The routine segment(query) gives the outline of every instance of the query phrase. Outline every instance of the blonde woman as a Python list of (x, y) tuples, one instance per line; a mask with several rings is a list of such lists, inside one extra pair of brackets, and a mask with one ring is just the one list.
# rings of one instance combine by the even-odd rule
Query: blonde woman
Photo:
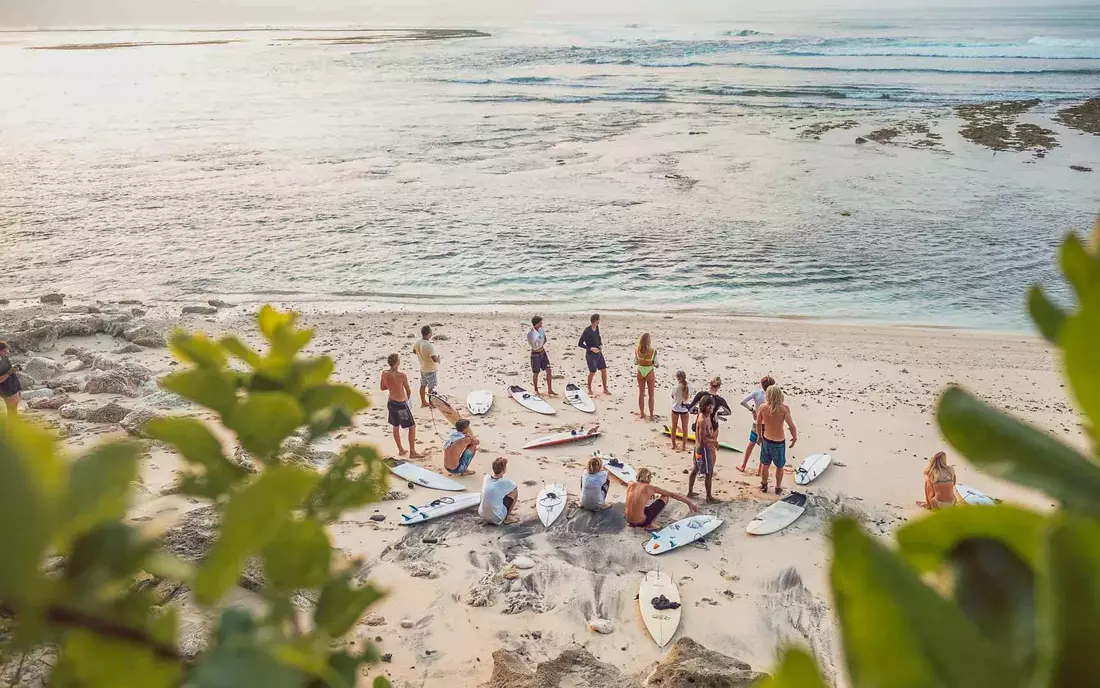
[(639, 392), (638, 402), (639, 406), (639, 416), (645, 419), (645, 404), (646, 394), (648, 391), (648, 407), (650, 420), (655, 420), (654, 407), (655, 369), (660, 366), (657, 362), (657, 351), (652, 347), (650, 333), (644, 333), (637, 344), (634, 361), (637, 367), (637, 377)]
[(928, 465), (924, 471), (925, 479), (924, 489), (927, 503), (930, 508), (935, 509), (956, 504), (956, 477), (954, 469), (948, 465), (945, 452), (939, 452), (930, 458)]
[(694, 390), (687, 380), (686, 373), (678, 370), (675, 375), (677, 382), (672, 391), (671, 428), (672, 450), (677, 450), (678, 433), (682, 433), (680, 437), (683, 451), (687, 451), (689, 405), (694, 395)]
[(593, 456), (587, 463), (586, 469), (581, 478), (579, 507), (589, 511), (597, 511), (610, 508), (610, 505), (606, 504), (606, 499), (610, 485), (609, 473), (604, 468), (602, 460), (598, 457)]
[(799, 436), (789, 408), (785, 403), (785, 397), (779, 385), (771, 385), (765, 393), (765, 404), (756, 411), (756, 432), (760, 441), (760, 461), (761, 491), (766, 493), (768, 489), (770, 466), (775, 465), (775, 495), (783, 494), (781, 485), (786, 461), (786, 439), (785, 428), (789, 427), (791, 434), (790, 448), (794, 447)]

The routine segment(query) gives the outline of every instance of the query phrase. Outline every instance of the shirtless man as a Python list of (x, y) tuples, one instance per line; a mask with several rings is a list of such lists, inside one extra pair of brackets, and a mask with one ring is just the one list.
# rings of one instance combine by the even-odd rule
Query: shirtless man
[(461, 476), (473, 475), (474, 471), (468, 469), (474, 458), (479, 447), (479, 441), (470, 430), (470, 420), (460, 419), (455, 424), (454, 428), (444, 445), (444, 466), (448, 473)]
[(797, 430), (789, 408), (784, 402), (784, 395), (779, 385), (771, 385), (766, 392), (766, 402), (756, 411), (756, 432), (760, 441), (761, 491), (768, 492), (769, 467), (774, 464), (776, 471), (775, 494), (779, 496), (782, 492), (781, 486), (786, 458), (786, 443), (785, 426), (789, 427), (791, 432), (790, 448), (794, 447), (797, 441)]
[(399, 357), (397, 353), (389, 354), (387, 361), (389, 368), (381, 373), (380, 390), (388, 392), (387, 408), (388, 412), (388, 423), (392, 426), (393, 436), (401, 456), (406, 456), (406, 451), (401, 444), (400, 429), (405, 427), (408, 431), (409, 450), (408, 454), (410, 458), (423, 458), (423, 454), (416, 452), (415, 448), (416, 434), (415, 421), (409, 403), (411, 391), (407, 376), (399, 368)]
[(698, 513), (698, 507), (687, 497), (651, 485), (652, 473), (649, 468), (642, 468), (638, 472), (636, 481), (628, 485), (625, 501), (625, 517), (628, 524), (633, 527), (643, 528), (648, 531), (658, 530), (654, 522), (657, 517), (668, 504), (669, 499), (674, 499), (687, 505), (692, 514)]

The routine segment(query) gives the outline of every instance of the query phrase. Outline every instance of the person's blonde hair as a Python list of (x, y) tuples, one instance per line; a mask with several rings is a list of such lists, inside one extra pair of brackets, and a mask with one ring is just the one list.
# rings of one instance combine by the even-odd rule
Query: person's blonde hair
[(508, 462), (507, 458), (503, 457), (497, 457), (492, 463), (492, 468), (494, 475), (500, 475), (504, 473), (507, 467)]
[(652, 361), (655, 353), (652, 346), (650, 333), (642, 333), (636, 348), (636, 356), (643, 361)]
[(773, 414), (778, 414), (781, 410), (785, 398), (781, 388), (777, 385), (771, 385), (766, 391), (766, 405)]
[(595, 474), (601, 471), (603, 467), (603, 461), (598, 457), (594, 456), (589, 459), (586, 467), (587, 473), (591, 474)]
[(948, 465), (946, 453), (941, 451), (931, 457), (924, 473), (927, 477), (931, 478), (932, 482), (945, 482), (954, 479), (955, 475), (953, 468)]
[(675, 376), (678, 382), (679, 390), (679, 394), (678, 401), (684, 402), (688, 401), (688, 392), (689, 394), (688, 384), (685, 371), (680, 370), (675, 373)]
[(637, 482), (649, 484), (652, 479), (652, 471), (648, 468), (640, 468), (637, 473)]

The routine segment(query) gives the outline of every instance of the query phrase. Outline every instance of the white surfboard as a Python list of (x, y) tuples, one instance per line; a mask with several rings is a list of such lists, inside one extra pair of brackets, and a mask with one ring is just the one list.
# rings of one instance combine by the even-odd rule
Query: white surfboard
[(748, 525), (746, 529), (748, 533), (756, 535), (763, 535), (775, 533), (789, 526), (805, 512), (806, 496), (797, 492), (793, 492), (785, 498), (772, 504), (760, 512)]
[(709, 515), (695, 515), (676, 522), (652, 534), (652, 538), (644, 545), (646, 552), (652, 555), (664, 553), (699, 540), (715, 530), (722, 525), (723, 520), (715, 516)]
[(575, 430), (551, 434), (531, 441), (522, 448), (526, 449), (531, 449), (548, 447), (596, 438), (600, 435), (599, 427), (595, 426), (587, 430)]
[(407, 482), (432, 489), (451, 491), (462, 491), (466, 489), (461, 483), (401, 459), (387, 458), (384, 462), (390, 471)]
[(552, 415), (556, 413), (555, 409), (538, 395), (532, 394), (520, 386), (513, 385), (508, 388), (509, 393), (513, 399), (529, 410), (546, 415)]
[(596, 409), (595, 403), (583, 389), (578, 385), (574, 383), (568, 383), (565, 388), (565, 398), (567, 402), (575, 408), (586, 413), (594, 413)]
[(409, 510), (401, 515), (401, 524), (406, 526), (424, 522), (478, 506), (480, 502), (480, 493), (462, 493), (451, 496), (445, 496), (421, 506), (409, 505)]
[(797, 485), (806, 485), (821, 475), (832, 462), (832, 458), (830, 454), (815, 454), (805, 457), (795, 472), (794, 478)]
[(469, 393), (466, 400), (467, 410), (474, 415), (483, 415), (488, 412), (492, 405), (494, 398), (492, 392), (487, 390), (476, 390)]
[(637, 472), (635, 468), (629, 464), (618, 459), (612, 455), (597, 450), (593, 452), (593, 456), (599, 458), (603, 461), (604, 467), (610, 474), (625, 484), (629, 484), (636, 481), (637, 476)]
[(567, 503), (567, 492), (565, 486), (560, 484), (547, 484), (539, 494), (536, 505), (536, 510), (540, 520), (545, 527), (550, 527), (553, 523), (565, 510)]
[(997, 502), (994, 499), (975, 489), (964, 485), (956, 485), (956, 491), (963, 502), (974, 505), (993, 505)]
[(662, 595), (671, 602), (680, 603), (679, 592), (670, 574), (665, 571), (651, 571), (646, 573), (639, 587), (639, 606), (643, 621), (650, 635), (659, 647), (667, 645), (677, 631), (681, 616), (681, 608), (658, 610), (653, 607), (653, 600)]

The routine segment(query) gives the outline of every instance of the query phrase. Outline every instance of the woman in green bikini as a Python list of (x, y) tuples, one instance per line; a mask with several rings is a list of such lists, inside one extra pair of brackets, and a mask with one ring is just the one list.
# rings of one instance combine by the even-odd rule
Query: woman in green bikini
[(637, 377), (639, 392), (638, 400), (640, 417), (645, 418), (645, 397), (648, 390), (648, 404), (650, 420), (655, 420), (654, 409), (655, 370), (658, 366), (656, 350), (652, 347), (650, 333), (644, 333), (641, 337), (636, 348), (635, 361), (637, 368)]

